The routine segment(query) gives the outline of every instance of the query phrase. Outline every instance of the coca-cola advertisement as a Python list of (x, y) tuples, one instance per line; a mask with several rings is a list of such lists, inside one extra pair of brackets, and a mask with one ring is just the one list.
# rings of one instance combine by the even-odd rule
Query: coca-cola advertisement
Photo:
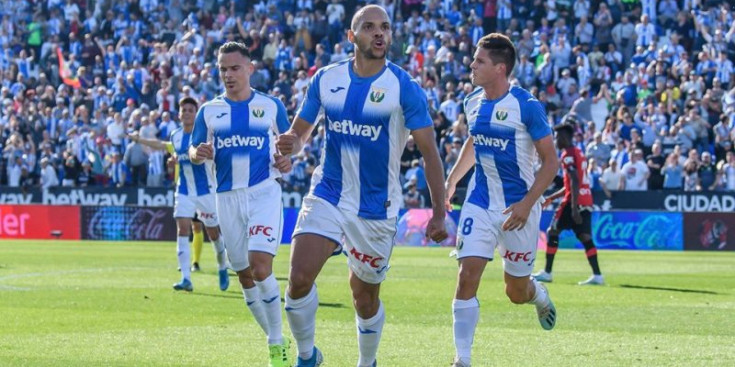
[[(683, 221), (681, 213), (656, 212), (594, 211), (592, 217), (592, 234), (596, 246), (601, 249), (657, 250), (681, 251), (683, 247), (683, 231), (682, 227)], [(583, 248), (582, 244), (577, 240), (572, 231), (563, 231), (560, 237), (560, 248)]]
[(722, 251), (735, 251), (735, 213), (686, 213), (684, 216), (684, 227), (685, 250)]
[(83, 239), (96, 240), (115, 240), (126, 241), (130, 240), (153, 241), (174, 241), (176, 237), (176, 229), (172, 208), (166, 207), (105, 206), (98, 207), (83, 206), (81, 211), (82, 229), (81, 235)]

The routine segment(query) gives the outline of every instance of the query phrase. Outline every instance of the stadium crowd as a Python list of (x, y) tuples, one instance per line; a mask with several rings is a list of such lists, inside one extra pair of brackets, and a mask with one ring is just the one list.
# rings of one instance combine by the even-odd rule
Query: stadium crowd
[[(367, 2), (381, 4), (393, 19), (393, 40), (388, 59), (406, 69), (425, 89), (435, 126), (437, 143), (447, 171), (452, 167), (468, 134), (462, 100), (473, 88), (469, 81), (470, 65), (477, 40), (491, 31), (505, 32), (516, 44), (519, 56), (511, 81), (531, 91), (546, 107), (550, 122), (576, 124), (575, 144), (587, 154), (589, 178), (594, 191), (680, 189), (691, 191), (735, 190), (735, 76), (735, 9), (726, 2), (706, 0), (410, 0), (397, 1), (277, 0), (262, 1), (196, 0), (74, 0), (2, 1), (0, 32), (0, 150), (0, 186), (172, 186), (173, 169), (167, 166), (165, 152), (147, 149), (129, 139), (129, 133), (166, 140), (178, 125), (177, 102), (187, 95), (202, 103), (222, 93), (216, 62), (216, 48), (226, 41), (243, 41), (251, 50), (255, 70), (250, 80), (253, 87), (282, 99), (292, 119), (304, 97), (311, 76), (321, 67), (349, 58), (354, 49), (345, 36), (354, 10)], [(401, 158), (406, 207), (422, 206), (428, 195), (419, 151), (410, 140)], [(321, 125), (307, 147), (294, 158), (294, 169), (283, 180), (284, 189), (305, 192), (319, 157), (325, 129)]]

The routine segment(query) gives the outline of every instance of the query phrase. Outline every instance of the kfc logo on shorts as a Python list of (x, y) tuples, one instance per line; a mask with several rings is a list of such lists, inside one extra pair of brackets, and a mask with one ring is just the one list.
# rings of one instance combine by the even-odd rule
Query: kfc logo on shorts
[(518, 262), (522, 259), (525, 263), (526, 262), (534, 260), (531, 257), (532, 252), (513, 252), (506, 250), (505, 254), (504, 254), (503, 258), (513, 262)]
[(206, 213), (200, 212), (199, 214), (198, 212), (198, 217), (202, 219), (214, 219), (215, 217), (215, 213)]
[(271, 227), (260, 225), (254, 225), (256, 226), (251, 226), (249, 229), (249, 234), (251, 237), (257, 235), (261, 233), (267, 237), (271, 237), (271, 235), (273, 228)]
[(373, 268), (378, 268), (379, 266), (378, 261), (385, 259), (382, 257), (375, 257), (365, 254), (361, 253), (353, 248), (350, 250), (350, 254), (354, 257), (359, 261), (363, 263), (367, 264)]

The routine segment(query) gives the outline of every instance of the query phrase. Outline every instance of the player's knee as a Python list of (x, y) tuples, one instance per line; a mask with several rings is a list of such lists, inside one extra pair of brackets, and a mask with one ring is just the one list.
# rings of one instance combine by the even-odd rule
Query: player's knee
[(216, 227), (207, 227), (206, 229), (208, 237), (209, 237), (211, 241), (216, 241), (218, 240), (220, 236), (220, 232), (218, 228)]
[(294, 299), (298, 299), (306, 296), (311, 289), (313, 285), (313, 278), (307, 275), (307, 273), (297, 268), (292, 267), (289, 276), (289, 285), (288, 292), (290, 297)]
[(189, 228), (183, 226), (179, 226), (178, 231), (178, 236), (183, 237), (188, 237), (190, 234), (191, 233)]
[(379, 299), (377, 294), (373, 294), (369, 292), (353, 292), (353, 304), (355, 309), (359, 315), (364, 318), (368, 318), (377, 313), (379, 305)]
[(272, 269), (269, 267), (261, 265), (253, 265), (252, 268), (252, 272), (254, 280), (259, 282), (264, 280), (269, 277), (272, 273)]
[(528, 302), (528, 294), (526, 289), (521, 289), (517, 287), (509, 285), (506, 285), (506, 294), (510, 301), (515, 304), (523, 304)]
[(460, 274), (458, 280), (458, 292), (463, 294), (472, 291), (477, 288), (482, 273), (467, 269), (460, 269)]
[(250, 268), (247, 268), (247, 269), (237, 272), (238, 278), (240, 283), (242, 287), (247, 289), (251, 288), (255, 286), (255, 281), (251, 272)]

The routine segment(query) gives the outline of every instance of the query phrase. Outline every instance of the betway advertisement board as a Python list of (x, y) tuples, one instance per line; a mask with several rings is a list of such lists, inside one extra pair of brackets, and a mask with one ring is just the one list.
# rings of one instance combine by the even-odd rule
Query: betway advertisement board
[[(174, 202), (174, 191), (169, 188), (111, 188), (97, 187), (79, 188), (57, 187), (46, 190), (35, 188), (25, 191), (18, 188), (0, 187), (0, 204), (35, 204), (54, 205), (123, 206), (172, 207)], [(603, 192), (593, 192), (595, 209), (604, 211), (617, 210), (638, 210), (680, 212), (735, 212), (735, 192), (695, 192), (673, 191), (650, 191), (638, 192), (620, 191), (613, 192), (611, 197), (607, 197)], [(281, 198), (284, 208), (300, 208), (303, 197), (302, 193), (284, 191)]]

